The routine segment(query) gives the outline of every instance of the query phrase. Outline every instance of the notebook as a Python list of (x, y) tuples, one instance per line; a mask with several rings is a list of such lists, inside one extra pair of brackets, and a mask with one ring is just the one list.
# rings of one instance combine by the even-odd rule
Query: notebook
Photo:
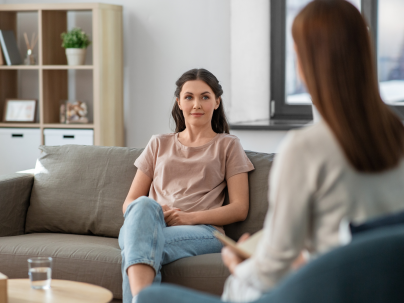
[(214, 236), (220, 240), (223, 244), (230, 247), (239, 257), (243, 259), (249, 259), (256, 249), (257, 246), (262, 237), (263, 231), (264, 230), (261, 230), (249, 237), (248, 239), (241, 243), (236, 243), (235, 241), (219, 232), (215, 231)]
[(20, 54), (15, 37), (14, 32), (11, 30), (0, 30), (0, 42), (1, 46), (4, 56), (7, 65), (19, 65), (23, 63)]

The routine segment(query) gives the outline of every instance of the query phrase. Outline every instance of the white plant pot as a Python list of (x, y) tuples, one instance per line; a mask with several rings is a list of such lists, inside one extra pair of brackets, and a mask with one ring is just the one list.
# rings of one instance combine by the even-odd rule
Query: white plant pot
[(84, 48), (66, 48), (66, 52), (68, 65), (84, 65), (85, 63), (86, 49)]

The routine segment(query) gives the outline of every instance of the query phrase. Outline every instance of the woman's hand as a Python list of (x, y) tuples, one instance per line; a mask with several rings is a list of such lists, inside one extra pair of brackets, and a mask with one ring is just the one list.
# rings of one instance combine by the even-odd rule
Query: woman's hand
[[(237, 265), (244, 261), (244, 260), (237, 255), (231, 248), (226, 246), (222, 250), (222, 258), (223, 262), (225, 265), (229, 270), (231, 274), (233, 274)], [(248, 239), (250, 236), (247, 232), (240, 237), (238, 243), (241, 243)]]
[(305, 265), (307, 262), (307, 261), (303, 252), (304, 251), (302, 251), (292, 264), (292, 270), (297, 270), (301, 267)]
[(184, 212), (177, 208), (171, 209), (166, 211), (165, 212), (163, 207), (164, 218), (167, 225), (168, 226), (189, 225), (193, 225), (192, 220), (192, 215), (193, 214)]

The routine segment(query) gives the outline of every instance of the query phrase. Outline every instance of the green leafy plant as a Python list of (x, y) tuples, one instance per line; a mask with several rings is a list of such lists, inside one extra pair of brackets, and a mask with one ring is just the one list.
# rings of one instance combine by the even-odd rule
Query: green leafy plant
[(61, 34), (62, 41), (62, 47), (67, 48), (87, 48), (91, 43), (87, 34), (80, 28), (73, 28), (71, 31), (65, 32)]

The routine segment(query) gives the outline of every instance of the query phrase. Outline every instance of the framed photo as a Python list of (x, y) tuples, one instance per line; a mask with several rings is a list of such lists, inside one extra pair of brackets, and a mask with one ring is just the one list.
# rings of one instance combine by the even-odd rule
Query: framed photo
[(15, 122), (19, 123), (24, 122), (35, 122), (36, 113), (37, 105), (37, 100), (33, 99), (34, 100), (20, 99), (6, 99), (4, 110), (3, 122)]

